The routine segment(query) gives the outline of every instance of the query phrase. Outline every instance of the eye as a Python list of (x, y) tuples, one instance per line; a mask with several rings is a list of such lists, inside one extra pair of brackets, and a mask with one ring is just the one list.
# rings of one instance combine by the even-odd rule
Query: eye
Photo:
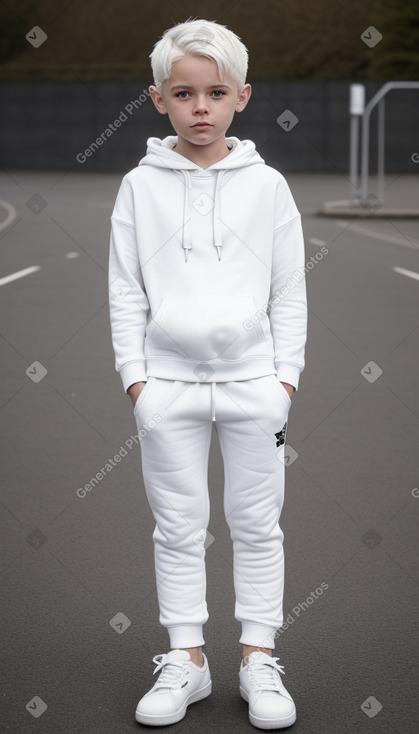
[(186, 91), (181, 91), (177, 93), (176, 92), (175, 96), (182, 99), (185, 99), (186, 97), (182, 95), (186, 95), (190, 94)]
[(214, 90), (213, 93), (214, 96), (215, 94), (217, 99), (221, 98), (225, 93), (221, 90)]

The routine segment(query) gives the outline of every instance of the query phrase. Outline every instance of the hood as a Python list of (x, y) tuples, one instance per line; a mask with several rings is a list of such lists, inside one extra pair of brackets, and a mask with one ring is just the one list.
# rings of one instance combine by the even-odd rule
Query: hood
[[(179, 136), (168, 136), (162, 139), (154, 137), (148, 138), (146, 154), (139, 162), (139, 166), (148, 165), (160, 168), (171, 169), (175, 175), (182, 179), (184, 186), (184, 198), (182, 236), (182, 246), (184, 253), (185, 261), (187, 261), (189, 252), (192, 248), (191, 222), (192, 190), (191, 172), (204, 170), (195, 163), (176, 152), (173, 148), (177, 141)], [(221, 260), (223, 241), (222, 241), (219, 194), (223, 182), (226, 183), (236, 170), (247, 166), (264, 164), (264, 161), (255, 149), (255, 144), (250, 140), (240, 140), (235, 137), (227, 137), (226, 142), (231, 151), (226, 157), (208, 167), (205, 171), (215, 171), (215, 190), (213, 211), (213, 222), (214, 244), (218, 255), (218, 259)]]

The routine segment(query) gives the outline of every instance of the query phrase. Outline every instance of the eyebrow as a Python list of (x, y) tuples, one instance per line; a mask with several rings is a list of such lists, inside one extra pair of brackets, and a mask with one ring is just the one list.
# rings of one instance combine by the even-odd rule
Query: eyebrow
[[(193, 87), (189, 85), (185, 84), (186, 85), (179, 84), (171, 87), (170, 86), (170, 90), (183, 89), (193, 89)], [(230, 86), (226, 84), (215, 84), (217, 85), (212, 85), (207, 88), (212, 89), (218, 89), (222, 87), (229, 88), (230, 88)]]

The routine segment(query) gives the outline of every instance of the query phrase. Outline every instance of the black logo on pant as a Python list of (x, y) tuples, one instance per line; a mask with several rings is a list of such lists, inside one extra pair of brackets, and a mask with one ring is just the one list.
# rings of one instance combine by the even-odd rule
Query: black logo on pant
[(279, 432), (275, 433), (275, 436), (277, 440), (276, 445), (278, 447), (282, 446), (285, 443), (287, 426), (287, 422), (286, 421), (283, 427)]

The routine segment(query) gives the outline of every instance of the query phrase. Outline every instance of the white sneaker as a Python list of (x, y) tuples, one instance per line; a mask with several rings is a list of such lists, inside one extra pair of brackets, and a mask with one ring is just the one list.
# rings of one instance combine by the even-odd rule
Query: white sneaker
[(199, 667), (191, 661), (189, 653), (185, 650), (175, 649), (166, 654), (158, 655), (152, 659), (157, 665), (153, 674), (162, 670), (154, 686), (140, 700), (137, 706), (135, 717), (136, 721), (142, 724), (160, 726), (175, 723), (184, 717), (189, 704), (209, 696), (211, 692), (211, 680), (207, 657), (203, 653), (204, 663), (203, 667)]
[(296, 719), (296, 711), (294, 701), (282, 683), (280, 673), (284, 673), (283, 667), (277, 664), (278, 657), (272, 657), (265, 653), (255, 651), (249, 655), (248, 662), (245, 666), (242, 659), (239, 673), (240, 681), (240, 693), (243, 699), (249, 703), (249, 719), (254, 726), (263, 729), (269, 729), (284, 728), (293, 724)]

